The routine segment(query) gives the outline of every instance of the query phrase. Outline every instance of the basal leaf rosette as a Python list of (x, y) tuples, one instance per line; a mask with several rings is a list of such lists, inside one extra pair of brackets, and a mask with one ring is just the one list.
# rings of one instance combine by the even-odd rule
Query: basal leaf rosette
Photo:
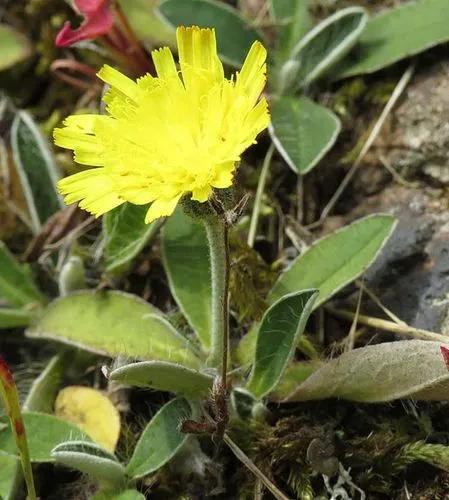
[(254, 42), (240, 71), (230, 79), (225, 78), (222, 64), (218, 57), (214, 30), (195, 27), (178, 27), (177, 33), (180, 73), (169, 47), (151, 52), (158, 77), (148, 74), (134, 81), (106, 64), (97, 75), (110, 86), (103, 99), (108, 115), (75, 115), (67, 117), (64, 128), (54, 129), (55, 144), (75, 151), (75, 162), (93, 167), (60, 180), (58, 186), (67, 204), (79, 202), (80, 207), (95, 215), (100, 216), (127, 201), (138, 205), (151, 203), (145, 221), (149, 223), (157, 218), (172, 214), (179, 200), (186, 195), (199, 202), (206, 202), (211, 197), (214, 188), (223, 189), (232, 185), (236, 167), (244, 151), (255, 142), (256, 136), (269, 125), (269, 113), (265, 98), (259, 99), (266, 82), (266, 51), (260, 42)]

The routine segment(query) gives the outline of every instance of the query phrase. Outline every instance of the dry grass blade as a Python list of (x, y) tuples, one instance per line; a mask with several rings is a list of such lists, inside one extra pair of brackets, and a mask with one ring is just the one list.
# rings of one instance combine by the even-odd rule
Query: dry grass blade
[(367, 153), (375, 141), (383, 127), (385, 121), (410, 81), (414, 73), (415, 65), (411, 64), (401, 77), (392, 94), (375, 124), (368, 138), (353, 165), (346, 175), (334, 194), (322, 211), (319, 221), (323, 221), (333, 209), (350, 182), (355, 173), (361, 164)]
[[(360, 287), (358, 295), (356, 310), (354, 316), (347, 339), (347, 343), (346, 350), (352, 350), (354, 347), (356, 335), (358, 321), (362, 299), (364, 288)], [(362, 282), (363, 284), (363, 279)]]
[(289, 498), (280, 491), (262, 472), (254, 463), (237, 445), (226, 433), (224, 436), (224, 441), (234, 454), (263, 484), (273, 495), (277, 500), (289, 500)]
[[(358, 323), (364, 325), (386, 331), (414, 337), (418, 339), (443, 342), (446, 343), (449, 341), (449, 337), (438, 333), (412, 327), (406, 324), (401, 324), (383, 319), (364, 315), (358, 315), (357, 319)], [(331, 306), (326, 306), (325, 308), (327, 312), (338, 318), (350, 321), (354, 320), (356, 313), (350, 311), (337, 309)]]
[(367, 296), (394, 322), (401, 325), (406, 326), (407, 324), (403, 321), (384, 305), (374, 292), (368, 288), (364, 282), (359, 280), (356, 280), (355, 284), (366, 293)]
[(262, 199), (264, 192), (269, 170), (275, 147), (272, 142), (267, 152), (263, 162), (262, 167), (260, 174), (255, 197), (254, 205), (251, 217), (250, 225), (247, 242), (250, 247), (253, 247), (255, 242), (257, 227), (261, 205)]

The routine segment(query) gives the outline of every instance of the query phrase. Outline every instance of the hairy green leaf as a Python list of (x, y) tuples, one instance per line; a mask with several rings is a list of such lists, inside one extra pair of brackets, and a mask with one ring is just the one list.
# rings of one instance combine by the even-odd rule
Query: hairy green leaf
[(5, 244), (0, 241), (0, 299), (5, 299), (8, 305), (15, 307), (22, 307), (40, 303), (44, 299), (34, 282), (27, 266), (21, 265), (9, 251)]
[(21, 110), (15, 117), (11, 131), (11, 142), (15, 164), (21, 182), (31, 219), (33, 229), (37, 234), (41, 227), (51, 216), (62, 208), (63, 204), (56, 190), (56, 184), (59, 178), (59, 173), (52, 153), (48, 143), (44, 138), (30, 114)]
[(0, 71), (7, 69), (27, 58), (32, 54), (32, 46), (25, 36), (19, 33), (9, 26), (0, 23)]
[[(47, 462), (52, 461), (51, 452), (57, 445), (68, 440), (92, 441), (83, 432), (72, 424), (51, 415), (35, 412), (24, 412), (23, 415), (26, 431), (31, 461), (36, 462)], [(9, 425), (0, 431), (0, 454), (5, 454), (13, 456), (17, 456), (17, 451), (13, 435)], [(7, 423), (8, 417), (0, 417), (0, 424)]]
[(419, 0), (415, 2), (408, 2), (392, 9), (386, 10), (373, 18), (368, 23), (366, 29), (360, 38), (360, 42), (342, 63), (334, 77), (341, 78), (366, 73), (371, 73), (410, 56), (414, 55), (434, 46), (449, 40), (449, 25), (448, 4), (446, 0)]
[(177, 398), (169, 402), (159, 410), (149, 423), (143, 432), (137, 444), (126, 470), (128, 475), (135, 479), (140, 478), (155, 471), (170, 460), (187, 440), (189, 435), (180, 432), (179, 426), (182, 421), (190, 417), (191, 413), (191, 409), (189, 404), (185, 399)]
[(316, 308), (325, 302), (336, 293), (363, 273), (372, 263), (391, 234), (396, 224), (395, 220), (392, 216), (384, 214), (375, 214), (361, 219), (319, 240), (295, 260), (281, 275), (269, 294), (268, 301), (273, 303), (286, 294), (309, 288), (319, 289), (320, 295), (314, 306)]
[(118, 0), (133, 30), (139, 39), (151, 48), (160, 45), (175, 45), (175, 36), (172, 28), (163, 21), (158, 14), (157, 7), (160, 0)]
[(303, 332), (315, 301), (318, 294), (317, 290), (303, 290), (283, 297), (269, 308), (265, 313), (258, 332), (254, 364), (250, 379), (246, 388), (255, 396), (261, 398), (276, 387), (293, 355), (299, 337)]
[(318, 163), (334, 144), (341, 129), (340, 121), (331, 111), (305, 97), (282, 97), (273, 103), (271, 111), (272, 115), (272, 122), (270, 126), (270, 134), (277, 149), (288, 165), (293, 171), (299, 174), (304, 174), (308, 172)]
[(31, 321), (34, 316), (32, 312), (28, 310), (22, 309), (14, 309), (6, 307), (0, 307), (0, 329), (5, 329), (12, 328), (21, 327), (29, 325)]
[(368, 17), (365, 10), (359, 7), (351, 7), (339, 10), (334, 14), (321, 22), (305, 35), (293, 49), (292, 56), (300, 62), (297, 78), (298, 77), (302, 85), (306, 86), (320, 77), (345, 56), (356, 43), (366, 25)]
[(109, 379), (117, 381), (123, 384), (134, 386), (151, 388), (159, 390), (172, 392), (178, 394), (193, 397), (205, 396), (212, 387), (213, 381), (213, 377), (181, 365), (162, 361), (146, 361), (124, 365), (110, 372)]
[(301, 0), (297, 1), (287, 0), (271, 0), (270, 3), (271, 16), (276, 27), (277, 37), (277, 41), (276, 48), (279, 53), (281, 59), (287, 59), (292, 49), (304, 35), (310, 27), (311, 21), (308, 9), (309, 0)]
[(97, 292), (83, 291), (74, 293), (58, 299), (51, 303), (35, 321), (27, 332), (28, 336), (47, 338), (81, 347), (92, 352), (113, 357), (121, 354), (142, 359), (156, 359), (184, 364), (191, 367), (198, 367), (200, 362), (189, 346), (187, 341), (169, 324), (160, 311), (137, 296), (117, 291)]
[(51, 358), (46, 366), (36, 379), (33, 381), (23, 404), (23, 410), (47, 413), (52, 413), (57, 392), (61, 385), (64, 377), (64, 372), (65, 364), (68, 360), (62, 353)]
[(168, 276), (171, 291), (178, 305), (206, 349), (210, 348), (212, 323), (211, 312), (211, 276), (208, 241), (204, 226), (187, 215), (181, 210), (177, 210), (167, 221), (163, 229), (162, 243), (164, 262), (164, 266)]
[(361, 402), (381, 402), (404, 398), (444, 401), (449, 399), (449, 373), (440, 351), (441, 342), (414, 340), (405, 340), (368, 346), (350, 351), (328, 362), (310, 376), (287, 397), (287, 401), (304, 401), (331, 398), (339, 398)]
[(20, 467), (19, 463), (17, 459), (11, 456), (7, 455), (2, 455), (0, 449), (0, 499), (9, 500), (13, 500), (14, 497), (13, 494), (15, 479), (16, 470)]
[(254, 322), (251, 327), (247, 334), (243, 336), (235, 350), (232, 353), (235, 360), (243, 369), (247, 369), (254, 361), (254, 356), (256, 348), (259, 326), (260, 328), (260, 323)]
[(202, 27), (215, 28), (217, 36), (218, 50), (220, 57), (225, 63), (237, 67), (241, 66), (252, 43), (260, 38), (259, 33), (250, 27), (235, 9), (222, 2), (214, 2), (210, 0), (163, 0), (159, 7), (160, 13), (173, 27), (194, 25)]
[(89, 443), (76, 441), (68, 441), (57, 445), (51, 452), (51, 457), (57, 462), (70, 468), (78, 470), (90, 476), (102, 484), (107, 485), (112, 488), (124, 487), (126, 481), (125, 476), (125, 469), (117, 460), (115, 456), (93, 443)]
[(305, 361), (300, 361), (289, 364), (275, 388), (269, 395), (270, 400), (278, 401), (282, 400), (288, 396), (303, 382), (313, 373), (323, 365), (323, 362), (316, 360), (309, 360)]
[(148, 209), (147, 205), (135, 205), (126, 203), (107, 213), (103, 218), (103, 231), (105, 242), (105, 246), (104, 250), (106, 271), (113, 273), (119, 273), (127, 267), (138, 255), (149, 241), (154, 237), (161, 225), (161, 221), (156, 221), (150, 224), (145, 224), (145, 215)]

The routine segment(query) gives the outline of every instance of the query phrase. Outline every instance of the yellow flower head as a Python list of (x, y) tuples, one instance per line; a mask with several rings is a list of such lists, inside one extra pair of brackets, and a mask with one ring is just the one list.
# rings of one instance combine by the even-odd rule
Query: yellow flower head
[(224, 77), (223, 67), (218, 57), (214, 30), (195, 27), (179, 27), (177, 31), (180, 71), (179, 75), (170, 48), (163, 48), (152, 52), (152, 56), (157, 72), (157, 78), (147, 74), (136, 82), (109, 66), (104, 66), (97, 75), (111, 86), (103, 99), (107, 106), (108, 115), (75, 115), (67, 117), (63, 128), (54, 130), (55, 144), (74, 150), (77, 163), (95, 167), (70, 176), (60, 181), (58, 186), (67, 204), (80, 202), (80, 207), (98, 216), (127, 201), (136, 204), (151, 204), (145, 219), (148, 223), (159, 217), (170, 215), (183, 195), (190, 194), (193, 200), (204, 202), (211, 196), (213, 188), (226, 188), (231, 186), (235, 169), (242, 153), (254, 142), (257, 135), (268, 126), (269, 116), (266, 99), (258, 100), (266, 82), (266, 50), (258, 41), (253, 44), (240, 72), (229, 80)]

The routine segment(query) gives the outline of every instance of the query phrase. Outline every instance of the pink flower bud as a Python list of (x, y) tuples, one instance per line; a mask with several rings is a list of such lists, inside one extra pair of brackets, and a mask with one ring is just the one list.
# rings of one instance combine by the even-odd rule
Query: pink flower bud
[(111, 28), (113, 24), (113, 15), (110, 9), (111, 0), (74, 0), (74, 8), (84, 19), (79, 28), (73, 30), (69, 22), (67, 21), (57, 35), (55, 42), (58, 47), (66, 47), (83, 40), (90, 40), (107, 33)]

